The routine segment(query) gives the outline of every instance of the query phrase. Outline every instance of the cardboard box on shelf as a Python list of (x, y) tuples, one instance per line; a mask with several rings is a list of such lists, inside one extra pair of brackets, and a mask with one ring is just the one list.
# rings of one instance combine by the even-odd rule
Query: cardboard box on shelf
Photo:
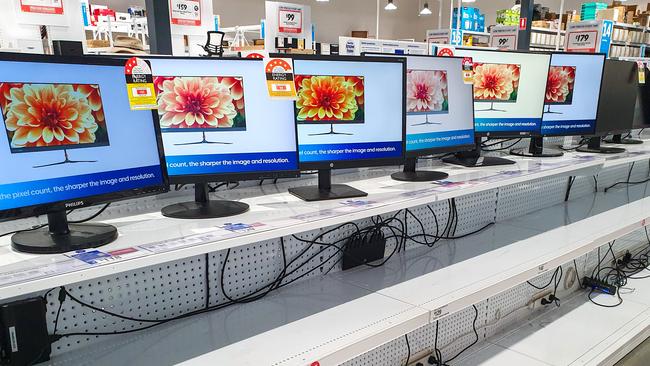
[(609, 9), (599, 10), (596, 15), (596, 19), (601, 20), (610, 20), (618, 22), (623, 20), (623, 17), (621, 12), (620, 9), (616, 8), (611, 8)]

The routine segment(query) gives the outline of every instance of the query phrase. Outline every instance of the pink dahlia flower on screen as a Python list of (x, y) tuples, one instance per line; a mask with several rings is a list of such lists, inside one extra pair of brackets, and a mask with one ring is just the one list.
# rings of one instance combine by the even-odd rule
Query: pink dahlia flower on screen
[(93, 110), (103, 113), (100, 99), (98, 107), (95, 104), (96, 100), (90, 101), (87, 97), (86, 91), (76, 92), (73, 85), (37, 84), (15, 84), (5, 95), (8, 99), (5, 105), (5, 123), (11, 139), (12, 147), (32, 147), (53, 146), (94, 143), (99, 126), (93, 114)]
[(232, 95), (228, 84), (220, 82), (217, 77), (178, 77), (163, 81), (159, 98), (159, 111), (161, 128), (208, 128), (231, 127), (237, 114)]
[(575, 82), (575, 67), (559, 66), (550, 66), (546, 90), (545, 103), (562, 103), (566, 101), (572, 90)]
[(474, 95), (476, 100), (509, 100), (518, 85), (519, 75), (519, 69), (516, 65), (494, 64), (484, 64), (476, 63), (474, 69)]
[(414, 112), (442, 111), (447, 93), (447, 82), (445, 73), (441, 71), (410, 70), (407, 75), (407, 111)]

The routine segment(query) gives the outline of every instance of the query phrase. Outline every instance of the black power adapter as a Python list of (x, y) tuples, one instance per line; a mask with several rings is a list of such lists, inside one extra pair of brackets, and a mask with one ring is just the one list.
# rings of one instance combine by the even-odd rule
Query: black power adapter
[(605, 282), (589, 277), (584, 277), (582, 283), (584, 287), (604, 294), (616, 295), (617, 289), (616, 287)]
[(364, 234), (354, 234), (347, 241), (343, 251), (342, 265), (342, 269), (345, 270), (349, 269), (384, 258), (386, 244), (386, 240), (381, 230), (377, 229)]
[(46, 319), (46, 300), (41, 297), (36, 297), (0, 305), (0, 365), (23, 366), (48, 361), (51, 353), (51, 345), (47, 330)]

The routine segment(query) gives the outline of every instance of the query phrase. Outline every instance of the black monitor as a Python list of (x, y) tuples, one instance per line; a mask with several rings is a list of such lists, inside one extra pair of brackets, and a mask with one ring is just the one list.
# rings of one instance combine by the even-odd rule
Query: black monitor
[[(473, 108), (467, 108), (473, 101), (473, 85), (464, 82), (462, 66), (463, 57), (441, 57), (417, 55), (406, 55), (407, 64), (406, 89), (406, 112), (407, 116), (406, 135), (406, 159), (404, 165), (404, 171), (392, 174), (392, 178), (401, 181), (433, 181), (447, 178), (449, 174), (442, 172), (417, 170), (417, 158), (428, 155), (464, 151), (471, 151), (474, 147), (474, 115)], [(363, 55), (375, 57), (383, 54), (368, 53)]]
[[(584, 53), (553, 53), (551, 57), (551, 64), (548, 74), (545, 97), (545, 107), (541, 129), (543, 136), (562, 136), (591, 135), (595, 132), (596, 118), (606, 55), (602, 54)], [(543, 137), (532, 137), (529, 149), (519, 149), (510, 151), (513, 155), (540, 157), (548, 157), (561, 156), (563, 152), (544, 149), (543, 142)]]
[[(639, 82), (637, 92), (637, 97), (632, 129), (642, 129), (650, 127), (650, 88), (648, 83), (640, 84)], [(643, 144), (642, 140), (635, 139), (628, 137), (624, 138), (622, 134), (616, 134), (610, 139), (606, 140), (606, 142), (614, 144)], [(650, 77), (650, 73), (645, 68), (645, 66), (639, 66), (643, 68), (642, 72), (646, 74), (646, 81)], [(637, 72), (639, 72), (638, 65), (637, 63)]]
[(301, 170), (318, 170), (319, 186), (296, 187), (289, 192), (306, 201), (312, 201), (366, 196), (366, 193), (346, 185), (331, 185), (331, 169), (354, 168), (402, 164), (404, 156), (404, 140), (406, 116), (405, 82), (406, 74), (406, 60), (402, 58), (385, 57), (293, 56), (296, 88), (298, 95), (295, 105), (295, 119), (298, 126), (298, 136)]
[(480, 157), (481, 137), (496, 138), (540, 137), (547, 76), (551, 58), (550, 54), (529, 52), (467, 49), (459, 48), (454, 55), (466, 58), (473, 66), (474, 103), (476, 140), (474, 150), (468, 153), (459, 153), (451, 158), (444, 159), (445, 162), (466, 166), (483, 166), (513, 164), (513, 161), (495, 157)]
[(68, 223), (66, 211), (139, 196), (156, 194), (167, 190), (168, 185), (159, 128), (156, 114), (149, 111), (132, 111), (129, 107), (123, 60), (0, 53), (0, 121), (5, 133), (0, 138), (0, 153), (2, 164), (0, 179), (0, 221), (47, 214), (49, 226), (38, 230), (27, 229), (12, 236), (13, 249), (33, 253), (58, 253), (101, 246), (117, 239), (117, 229), (111, 225)]
[(299, 173), (296, 130), (292, 101), (273, 100), (268, 97), (263, 61), (258, 59), (218, 58), (147, 57), (152, 69), (158, 102), (158, 111), (169, 175), (171, 184), (195, 184), (195, 201), (176, 204), (163, 208), (162, 213), (168, 217), (184, 219), (201, 219), (225, 217), (243, 213), (249, 210), (247, 203), (223, 200), (219, 201), (209, 199), (209, 182), (219, 182), (298, 177)]
[(637, 81), (636, 65), (634, 62), (615, 60), (606, 60), (602, 85), (600, 91), (600, 98), (594, 136), (589, 139), (588, 147), (581, 147), (576, 150), (582, 152), (611, 154), (625, 152), (624, 148), (601, 147), (602, 136), (622, 134), (632, 129), (638, 88)]

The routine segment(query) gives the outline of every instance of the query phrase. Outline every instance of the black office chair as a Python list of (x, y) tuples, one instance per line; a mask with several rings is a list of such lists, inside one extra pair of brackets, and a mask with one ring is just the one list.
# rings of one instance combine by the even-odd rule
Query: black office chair
[(225, 32), (215, 31), (207, 31), (207, 40), (205, 45), (200, 45), (207, 53), (206, 57), (223, 57), (224, 50), (222, 42), (225, 36)]

